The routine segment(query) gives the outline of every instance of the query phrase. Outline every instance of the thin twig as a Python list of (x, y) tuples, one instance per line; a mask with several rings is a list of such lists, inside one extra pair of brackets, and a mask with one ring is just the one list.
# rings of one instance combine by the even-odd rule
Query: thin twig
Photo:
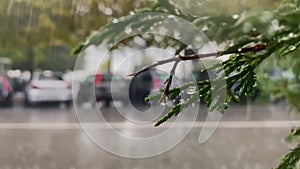
[(168, 78), (165, 82), (164, 84), (166, 84), (166, 86), (162, 96), (159, 102), (159, 103), (166, 102), (166, 98), (167, 98), (169, 94), (169, 90), (171, 86), (173, 78), (174, 75), (178, 64), (180, 61), (178, 60), (177, 62), (176, 60), (170, 72), (170, 74)]
[(144, 67), (140, 70), (136, 72), (129, 75), (127, 76), (131, 76), (135, 77), (142, 73), (158, 66), (161, 65), (172, 62), (180, 60), (180, 58), (178, 57), (173, 57), (175, 58), (171, 58), (159, 61), (155, 63), (148, 66)]
[[(156, 67), (160, 65), (164, 65), (164, 64), (177, 61), (180, 62), (180, 61), (193, 60), (201, 59), (209, 57), (217, 57), (222, 56), (223, 51), (218, 51), (220, 52), (216, 52), (204, 54), (200, 54), (186, 55), (184, 56), (178, 55), (178, 57), (175, 57), (163, 60), (158, 61), (155, 63), (148, 66), (144, 67), (140, 70), (136, 72), (129, 75), (127, 76), (131, 76), (135, 77), (144, 72)], [(256, 44), (256, 45), (249, 47), (240, 48), (239, 50), (229, 53), (226, 54), (239, 54), (251, 52), (257, 52), (263, 50), (265, 50), (271, 44)]]
[(215, 53), (202, 54), (198, 54), (182, 56), (175, 57), (163, 60), (158, 61), (155, 63), (148, 66), (144, 67), (140, 70), (136, 72), (129, 75), (127, 76), (131, 76), (135, 77), (144, 72), (156, 67), (160, 65), (163, 65), (167, 63), (173, 62), (177, 62), (189, 60), (194, 60), (202, 58), (212, 57), (215, 56), (215, 57), (220, 56), (220, 54), (219, 52), (215, 52)]
[[(209, 57), (218, 57), (223, 55), (223, 52), (221, 51), (217, 52), (216, 52), (204, 54), (199, 54), (187, 55), (183, 56), (179, 55), (176, 57), (158, 61), (155, 63), (148, 66), (143, 67), (142, 69), (136, 72), (129, 75), (129, 76), (133, 76), (133, 78), (137, 77), (138, 75), (142, 73), (158, 66), (163, 65), (167, 63), (175, 62), (173, 66), (169, 76), (165, 83), (166, 85), (166, 87), (162, 96), (160, 100), (160, 103), (164, 101), (165, 102), (169, 94), (169, 91), (176, 68), (179, 62), (184, 61), (190, 60), (194, 60), (201, 59)], [(249, 47), (244, 47), (230, 53), (226, 53), (229, 54), (239, 54), (251, 52), (257, 52), (263, 50), (265, 50), (271, 44), (256, 44), (256, 45)]]

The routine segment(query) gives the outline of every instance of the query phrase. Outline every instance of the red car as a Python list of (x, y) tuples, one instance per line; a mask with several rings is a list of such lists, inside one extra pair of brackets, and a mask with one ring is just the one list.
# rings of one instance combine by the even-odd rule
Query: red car
[(77, 102), (80, 105), (84, 103), (91, 103), (94, 107), (97, 101), (98, 102), (104, 102), (105, 106), (106, 107), (110, 106), (110, 103), (114, 100), (122, 101), (123, 103), (127, 104), (128, 100), (127, 98), (128, 92), (126, 89), (126, 84), (127, 82), (121, 77), (117, 75), (113, 75), (108, 73), (102, 74), (99, 73), (95, 75), (90, 75), (85, 81), (80, 84), (80, 88), (78, 93)]
[(11, 106), (13, 103), (12, 99), (13, 91), (12, 86), (11, 86), (9, 81), (7, 77), (3, 76), (0, 76), (0, 103), (5, 106)]

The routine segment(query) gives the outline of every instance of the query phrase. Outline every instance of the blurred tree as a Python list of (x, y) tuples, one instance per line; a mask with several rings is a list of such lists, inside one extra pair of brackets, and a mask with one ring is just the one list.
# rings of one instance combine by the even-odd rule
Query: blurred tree
[[(63, 71), (72, 68), (76, 58), (72, 56), (70, 51), (75, 45), (84, 40), (86, 36), (94, 32), (114, 18), (129, 14), (130, 12), (147, 5), (149, 2), (130, 0), (119, 0), (115, 1), (101, 0), (87, 0), (83, 1), (79, 0), (53, 0), (49, 1), (45, 0), (2, 0), (0, 3), (0, 21), (1, 25), (0, 30), (0, 55), (7, 57), (12, 58), (14, 64), (12, 68), (26, 69), (32, 71), (37, 68), (59, 70)], [(125, 4), (132, 4), (130, 5), (123, 5)]]
[[(7, 57), (11, 57), (15, 63), (14, 67), (19, 65), (21, 69), (28, 69), (32, 71), (37, 67), (40, 61), (42, 61), (45, 56), (44, 50), (52, 46), (58, 46), (76, 43), (74, 36), (70, 36), (66, 33), (75, 27), (73, 22), (69, 22), (73, 17), (64, 15), (63, 11), (56, 10), (62, 4), (51, 2), (47, 6), (39, 1), (5, 1), (9, 4), (1, 6), (5, 8), (8, 6), (9, 11), (5, 12), (1, 8), (1, 17), (4, 19), (0, 22), (5, 26), (1, 28), (1, 41), (5, 43), (1, 45), (1, 54)], [(65, 5), (70, 5), (66, 3)], [(60, 25), (58, 29), (56, 28)]]

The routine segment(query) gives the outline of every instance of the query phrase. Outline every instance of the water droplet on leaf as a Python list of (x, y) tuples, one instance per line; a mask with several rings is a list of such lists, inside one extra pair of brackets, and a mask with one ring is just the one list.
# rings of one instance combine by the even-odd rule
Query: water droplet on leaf
[(238, 19), (239, 17), (239, 15), (237, 14), (235, 14), (233, 15), (232, 16), (233, 19)]
[(169, 101), (165, 104), (169, 107), (172, 107), (173, 106), (173, 102)]
[(132, 28), (128, 27), (126, 27), (124, 31), (126, 34), (130, 34), (132, 32)]
[(114, 23), (118, 23), (120, 21), (117, 19), (113, 19), (112, 22)]
[(168, 18), (173, 19), (175, 19), (175, 16), (173, 15), (169, 15)]
[(289, 46), (289, 50), (292, 51), (294, 51), (296, 48), (296, 46), (292, 45), (293, 46)]
[(130, 15), (134, 15), (136, 13), (134, 11), (130, 11)]
[(160, 105), (165, 106), (166, 106), (166, 103), (165, 102), (161, 102)]
[(187, 94), (191, 95), (195, 93), (197, 88), (196, 86), (190, 86), (187, 90)]

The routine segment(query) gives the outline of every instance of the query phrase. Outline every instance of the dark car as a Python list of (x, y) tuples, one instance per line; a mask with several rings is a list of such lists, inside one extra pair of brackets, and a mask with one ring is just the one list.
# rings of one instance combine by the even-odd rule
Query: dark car
[(140, 104), (145, 104), (145, 97), (146, 97), (150, 94), (152, 90), (156, 88), (159, 89), (161, 85), (161, 83), (160, 79), (156, 74), (154, 70), (150, 70), (145, 72), (144, 72), (139, 75), (131, 80), (129, 88), (129, 94), (130, 100), (133, 105)]
[(6, 106), (11, 106), (13, 103), (12, 97), (13, 95), (13, 90), (7, 77), (3, 76), (0, 76), (0, 104)]
[(111, 106), (110, 105), (111, 101), (114, 100), (122, 101), (123, 103), (127, 103), (129, 99), (126, 99), (128, 92), (126, 89), (126, 84), (127, 82), (119, 76), (117, 75), (113, 75), (108, 73), (106, 74), (101, 74), (91, 75), (84, 81), (80, 84), (80, 87), (78, 92), (77, 101), (78, 104), (81, 105), (84, 103), (91, 103), (93, 107), (94, 105), (95, 107), (96, 102), (104, 102), (105, 107)]
[[(151, 94), (153, 94), (158, 93), (160, 89), (164, 89), (166, 85), (163, 83), (167, 80), (169, 76), (167, 73), (157, 73), (156, 69), (152, 69), (147, 71), (140, 74), (136, 77), (131, 80), (129, 88), (129, 93), (130, 99), (133, 105), (147, 104), (145, 102), (145, 98)], [(180, 83), (178, 78), (174, 77), (170, 88), (178, 87)], [(176, 101), (177, 102), (179, 101), (179, 97)]]
[(10, 82), (14, 92), (20, 92), (24, 91), (26, 86), (28, 85), (29, 81), (24, 79), (25, 78), (19, 77), (15, 77), (17, 78), (10, 78)]

